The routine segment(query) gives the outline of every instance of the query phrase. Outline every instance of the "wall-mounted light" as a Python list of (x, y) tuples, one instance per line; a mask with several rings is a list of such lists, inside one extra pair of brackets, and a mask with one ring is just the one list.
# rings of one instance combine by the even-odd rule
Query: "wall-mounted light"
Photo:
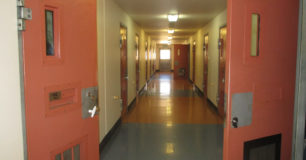
[(169, 29), (168, 32), (169, 34), (173, 34), (174, 33), (174, 29)]
[(168, 21), (171, 22), (176, 22), (178, 19), (178, 14), (169, 14), (168, 17)]

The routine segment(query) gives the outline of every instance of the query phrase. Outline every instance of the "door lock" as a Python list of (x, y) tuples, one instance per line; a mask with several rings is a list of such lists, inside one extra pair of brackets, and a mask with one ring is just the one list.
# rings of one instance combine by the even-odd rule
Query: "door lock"
[(232, 124), (233, 128), (238, 128), (238, 118), (236, 117), (235, 116), (232, 120)]

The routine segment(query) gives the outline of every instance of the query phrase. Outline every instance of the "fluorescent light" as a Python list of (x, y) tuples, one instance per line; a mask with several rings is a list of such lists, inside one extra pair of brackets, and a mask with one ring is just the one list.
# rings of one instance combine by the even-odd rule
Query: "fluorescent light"
[(176, 14), (174, 15), (168, 15), (168, 18), (169, 22), (176, 22), (178, 19), (178, 15)]
[(169, 34), (173, 34), (174, 33), (174, 29), (169, 29), (168, 32)]
[(170, 40), (174, 38), (169, 36), (168, 39)]
[(168, 45), (172, 44), (171, 43), (170, 39), (168, 42)]

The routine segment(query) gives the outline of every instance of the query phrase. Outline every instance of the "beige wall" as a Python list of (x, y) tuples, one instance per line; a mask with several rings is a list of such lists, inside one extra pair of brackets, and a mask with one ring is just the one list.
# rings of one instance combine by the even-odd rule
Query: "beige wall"
[(0, 30), (0, 46), (1, 50), (0, 59), (0, 72), (2, 75), (0, 79), (0, 114), (1, 112), (0, 121), (1, 130), (0, 133), (0, 160), (23, 160), (24, 158), (23, 134), (22, 125), (21, 95), (20, 78), (19, 59), (18, 46), (17, 23), (17, 5), (15, 0), (0, 0), (0, 17), (1, 21)]
[(120, 23), (127, 28), (128, 71), (128, 106), (133, 101), (136, 96), (136, 50), (135, 45), (136, 43), (135, 38), (137, 33), (140, 38), (139, 50), (140, 52), (140, 89), (146, 84), (145, 77), (145, 41), (154, 46), (155, 42), (150, 40), (150, 39), (140, 27), (116, 4), (111, 0), (98, 0), (98, 14), (97, 18), (98, 22), (98, 68), (99, 94), (100, 92), (99, 99), (101, 111), (100, 114), (100, 139), (101, 141), (114, 125), (121, 115), (121, 105), (120, 100), (114, 97), (121, 97), (120, 68), (120, 31)]
[[(191, 58), (190, 63), (191, 67), (191, 71), (192, 71), (192, 44), (194, 40), (196, 41), (196, 45), (195, 76), (195, 83), (197, 87), (203, 91), (203, 51), (204, 35), (208, 33), (209, 37), (208, 48), (208, 97), (217, 107), (217, 100), (216, 100), (218, 89), (218, 70), (219, 56), (218, 51), (219, 53), (218, 47), (219, 31), (220, 27), (226, 25), (227, 11), (225, 10), (217, 16), (208, 24), (198, 31), (195, 35), (190, 38), (190, 42), (191, 46), (190, 48)], [(192, 72), (191, 73), (191, 77), (189, 78), (192, 78)]]

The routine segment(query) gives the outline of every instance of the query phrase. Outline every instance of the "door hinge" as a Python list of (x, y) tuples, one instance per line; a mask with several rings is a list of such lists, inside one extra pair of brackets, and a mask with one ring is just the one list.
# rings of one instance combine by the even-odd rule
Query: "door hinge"
[(29, 8), (25, 8), (24, 5), (24, 0), (17, 0), (17, 7), (18, 15), (17, 19), (18, 18), (17, 22), (19, 32), (20, 31), (24, 31), (26, 29), (25, 20), (32, 20), (32, 10)]

